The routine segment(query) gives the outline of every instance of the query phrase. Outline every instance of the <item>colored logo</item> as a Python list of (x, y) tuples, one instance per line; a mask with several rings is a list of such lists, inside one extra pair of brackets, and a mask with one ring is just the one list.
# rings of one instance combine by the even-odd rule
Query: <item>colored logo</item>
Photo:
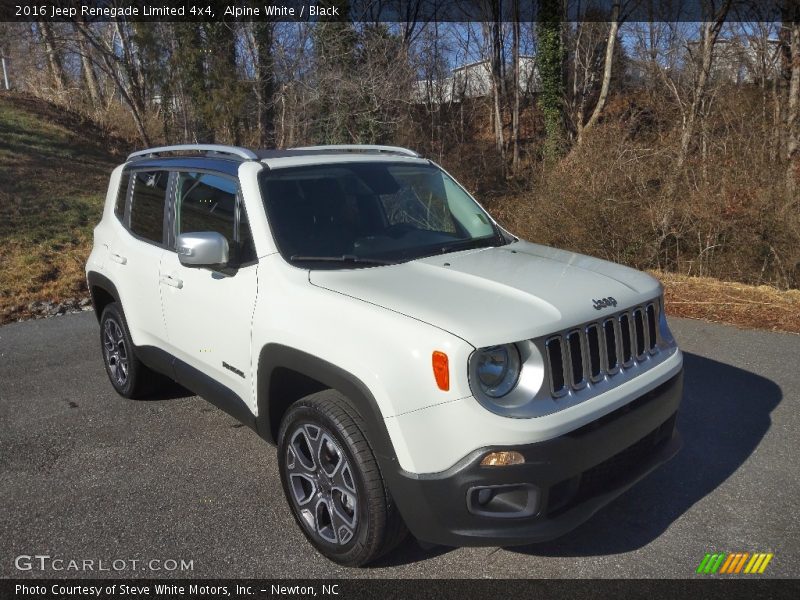
[(704, 557), (697, 568), (696, 573), (701, 574), (762, 574), (773, 557), (774, 553), (750, 553), (746, 552), (728, 553), (721, 552), (719, 553), (706, 553)]

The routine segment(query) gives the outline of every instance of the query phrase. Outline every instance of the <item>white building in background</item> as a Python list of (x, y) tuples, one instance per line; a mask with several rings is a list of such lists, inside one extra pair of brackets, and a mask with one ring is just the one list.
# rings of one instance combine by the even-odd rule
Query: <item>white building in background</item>
[[(491, 65), (489, 59), (480, 61), (454, 68), (451, 76), (444, 79), (432, 80), (418, 80), (415, 84), (413, 95), (414, 101), (421, 104), (434, 104), (459, 102), (465, 99), (488, 97), (492, 95), (492, 88)], [(531, 94), (539, 91), (540, 83), (535, 56), (519, 56), (519, 86), (522, 94)], [(510, 80), (511, 70), (507, 68), (507, 75)]]
[[(763, 76), (768, 81), (779, 75), (781, 70), (780, 41), (776, 39), (770, 39), (763, 42), (735, 39), (718, 39), (714, 47), (714, 54), (711, 71), (712, 78), (734, 84), (741, 84), (758, 83)], [(700, 58), (700, 41), (693, 41), (688, 43), (691, 55)]]

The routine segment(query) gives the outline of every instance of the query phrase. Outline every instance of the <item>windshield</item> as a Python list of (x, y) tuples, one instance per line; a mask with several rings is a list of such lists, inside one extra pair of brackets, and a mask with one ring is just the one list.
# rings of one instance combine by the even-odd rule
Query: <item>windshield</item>
[(340, 163), (264, 171), (261, 187), (268, 218), (280, 252), (288, 261), (321, 268), (347, 268), (395, 263), (426, 256), (477, 247), (503, 245), (505, 239), (489, 217), (455, 181), (436, 166), (393, 163)]

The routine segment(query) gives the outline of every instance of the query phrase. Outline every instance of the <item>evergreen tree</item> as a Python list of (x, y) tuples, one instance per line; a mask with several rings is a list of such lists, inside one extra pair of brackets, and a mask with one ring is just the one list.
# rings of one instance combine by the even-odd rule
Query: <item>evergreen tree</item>
[(546, 139), (543, 151), (546, 157), (555, 158), (563, 154), (565, 147), (565, 137), (563, 117), (564, 79), (563, 63), (564, 59), (564, 51), (561, 36), (562, 0), (541, 0), (538, 28), (538, 66), (541, 83), (541, 90), (538, 102), (544, 117)]

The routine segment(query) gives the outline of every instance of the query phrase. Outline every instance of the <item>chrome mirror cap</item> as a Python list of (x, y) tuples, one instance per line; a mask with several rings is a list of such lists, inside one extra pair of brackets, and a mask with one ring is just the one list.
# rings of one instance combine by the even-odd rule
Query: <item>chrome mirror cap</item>
[(226, 238), (218, 232), (193, 232), (179, 235), (177, 239), (177, 250), (180, 262), (186, 266), (219, 266), (226, 265), (229, 261), (229, 246)]

